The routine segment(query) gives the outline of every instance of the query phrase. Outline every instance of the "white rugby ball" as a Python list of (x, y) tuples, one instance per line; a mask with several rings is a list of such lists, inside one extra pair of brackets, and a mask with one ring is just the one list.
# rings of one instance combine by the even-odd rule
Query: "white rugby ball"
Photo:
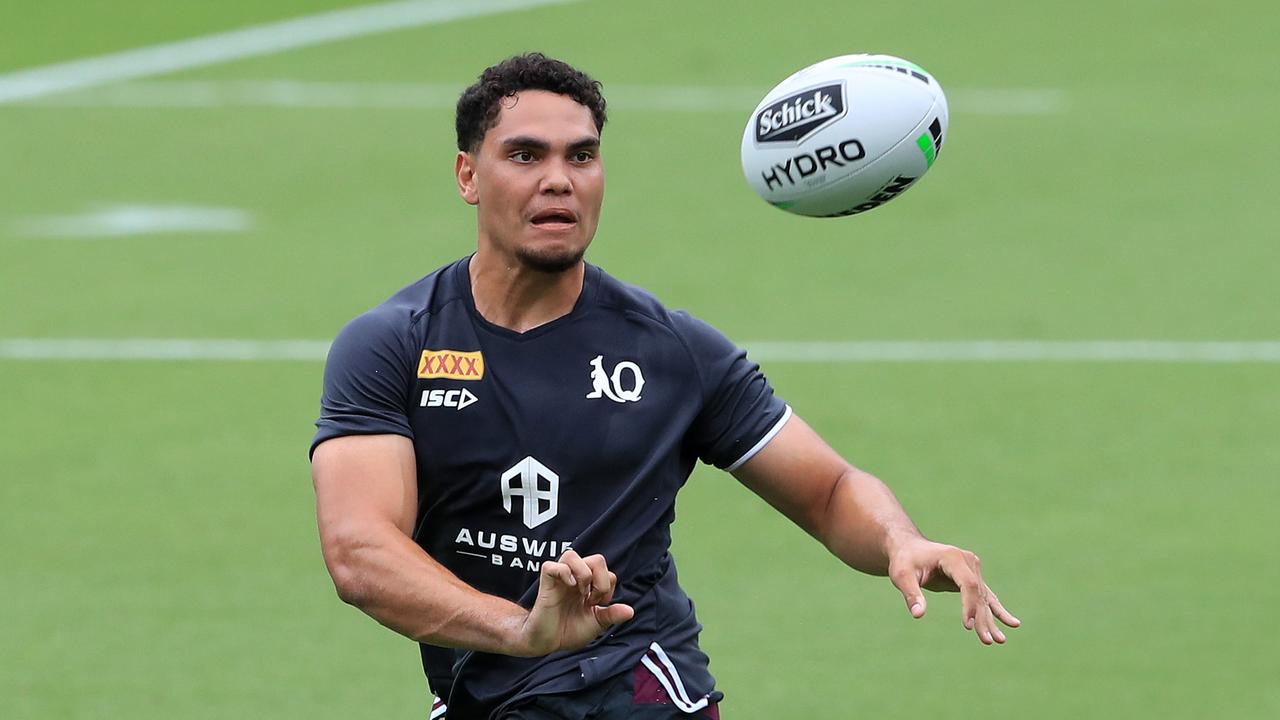
[(945, 141), (949, 124), (946, 97), (934, 77), (914, 63), (889, 55), (854, 54), (829, 59), (796, 72), (771, 90), (753, 112), (744, 133), (741, 148), (742, 168), (751, 187), (766, 201), (791, 213), (819, 217), (847, 216), (871, 210), (900, 195), (932, 166)]

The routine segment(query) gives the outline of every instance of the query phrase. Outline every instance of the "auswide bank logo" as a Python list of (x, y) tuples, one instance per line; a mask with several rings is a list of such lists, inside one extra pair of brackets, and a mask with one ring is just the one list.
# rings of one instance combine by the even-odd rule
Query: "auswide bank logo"
[(554, 518), (558, 511), (558, 494), (559, 476), (532, 456), (528, 456), (506, 471), (501, 477), (501, 491), (504, 510), (509, 513), (513, 512), (514, 500), (519, 497), (522, 501), (523, 524), (531, 530)]
[(845, 87), (843, 81), (806, 89), (786, 96), (768, 105), (757, 113), (755, 119), (755, 142), (760, 143), (798, 143), (844, 116), (846, 111)]
[(479, 380), (483, 378), (485, 365), (482, 354), (478, 351), (434, 350), (427, 349), (422, 352), (417, 371), (417, 378), (444, 378), (458, 380)]

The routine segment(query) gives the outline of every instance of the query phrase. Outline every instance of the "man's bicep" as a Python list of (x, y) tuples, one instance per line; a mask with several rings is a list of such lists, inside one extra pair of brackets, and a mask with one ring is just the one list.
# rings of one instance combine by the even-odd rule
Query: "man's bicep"
[(407, 437), (391, 434), (374, 435), (348, 435), (325, 440), (316, 447), (312, 459), (312, 473), (317, 501), (317, 515), (322, 543), (332, 534), (365, 523), (391, 522), (407, 535), (412, 535), (417, 505), (416, 462), (412, 443)]
[(778, 433), (760, 450), (732, 473), (740, 482), (811, 534), (817, 535), (829, 501), (841, 476), (852, 467), (798, 416), (792, 415)]

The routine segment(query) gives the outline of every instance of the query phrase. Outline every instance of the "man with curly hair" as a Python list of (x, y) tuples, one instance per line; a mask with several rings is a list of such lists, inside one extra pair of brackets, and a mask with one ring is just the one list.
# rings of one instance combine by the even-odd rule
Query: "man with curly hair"
[(884, 483), (846, 462), (779, 399), (757, 365), (717, 330), (583, 261), (599, 220), (605, 183), (600, 141), (607, 110), (598, 82), (563, 62), (532, 52), (489, 67), (458, 101), (456, 179), (463, 200), (477, 209), (477, 251), (411, 284), (343, 328), (330, 350), (312, 460), (323, 555), (341, 598), (418, 643), (434, 702), (429, 718), (718, 718), (720, 698), (698, 642), (700, 626), (668, 552), (675, 497), (699, 459), (730, 472), (855, 569), (890, 577), (915, 618), (925, 613), (923, 589), (961, 591), (965, 626), (987, 644), (1006, 640), (996, 621), (1018, 625), (982, 579), (978, 559), (970, 552), (924, 539)]

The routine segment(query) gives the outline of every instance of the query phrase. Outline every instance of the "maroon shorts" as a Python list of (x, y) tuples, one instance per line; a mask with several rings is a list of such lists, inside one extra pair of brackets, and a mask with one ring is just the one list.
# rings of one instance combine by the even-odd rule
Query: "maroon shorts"
[(651, 651), (633, 671), (614, 678), (595, 687), (572, 693), (539, 696), (506, 711), (500, 717), (504, 720), (621, 720), (625, 718), (640, 720), (719, 720), (718, 693), (708, 698), (690, 698), (676, 674)]

